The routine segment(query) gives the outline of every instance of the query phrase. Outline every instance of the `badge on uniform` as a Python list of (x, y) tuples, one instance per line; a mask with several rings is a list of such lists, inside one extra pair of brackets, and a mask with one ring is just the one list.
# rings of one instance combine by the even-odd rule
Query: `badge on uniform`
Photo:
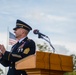
[(23, 53), (26, 54), (28, 54), (30, 50), (30, 48), (26, 48)]

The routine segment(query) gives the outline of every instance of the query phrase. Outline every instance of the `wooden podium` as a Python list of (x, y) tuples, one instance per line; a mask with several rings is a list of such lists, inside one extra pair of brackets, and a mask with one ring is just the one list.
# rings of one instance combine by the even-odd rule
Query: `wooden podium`
[(15, 66), (16, 64), (16, 69), (19, 70), (25, 70), (26, 71), (28, 75), (62, 75), (66, 72), (74, 71), (73, 70), (73, 60), (71, 56), (60, 55), (58, 54), (43, 52), (37, 51), (35, 55), (31, 55), (17, 62), (16, 62)]

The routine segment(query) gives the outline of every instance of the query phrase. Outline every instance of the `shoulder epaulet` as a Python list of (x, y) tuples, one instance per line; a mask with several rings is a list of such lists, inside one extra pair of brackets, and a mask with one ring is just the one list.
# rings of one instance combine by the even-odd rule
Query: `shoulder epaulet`
[(28, 38), (27, 40), (30, 41), (32, 40)]

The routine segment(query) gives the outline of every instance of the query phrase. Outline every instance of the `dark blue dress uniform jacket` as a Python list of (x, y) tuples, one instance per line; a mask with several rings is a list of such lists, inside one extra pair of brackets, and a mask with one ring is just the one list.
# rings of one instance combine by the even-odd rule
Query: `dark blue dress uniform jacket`
[[(0, 60), (0, 62), (3, 66), (8, 67), (9, 66), (8, 74), (6, 75), (27, 75), (25, 71), (20, 70), (16, 70), (15, 67), (15, 62), (16, 62), (21, 59), (30, 55), (34, 54), (35, 52), (35, 46), (36, 48), (35, 43), (33, 40), (27, 38), (27, 37), (19, 43), (17, 43), (12, 47), (11, 52), (6, 51), (5, 53)], [(27, 63), (28, 63), (28, 62), (27, 61)]]

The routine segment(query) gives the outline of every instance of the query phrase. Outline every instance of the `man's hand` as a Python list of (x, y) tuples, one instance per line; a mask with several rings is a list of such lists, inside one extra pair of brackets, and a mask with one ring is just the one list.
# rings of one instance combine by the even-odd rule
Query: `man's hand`
[(3, 44), (2, 46), (0, 43), (0, 49), (2, 54), (4, 54), (6, 50)]

